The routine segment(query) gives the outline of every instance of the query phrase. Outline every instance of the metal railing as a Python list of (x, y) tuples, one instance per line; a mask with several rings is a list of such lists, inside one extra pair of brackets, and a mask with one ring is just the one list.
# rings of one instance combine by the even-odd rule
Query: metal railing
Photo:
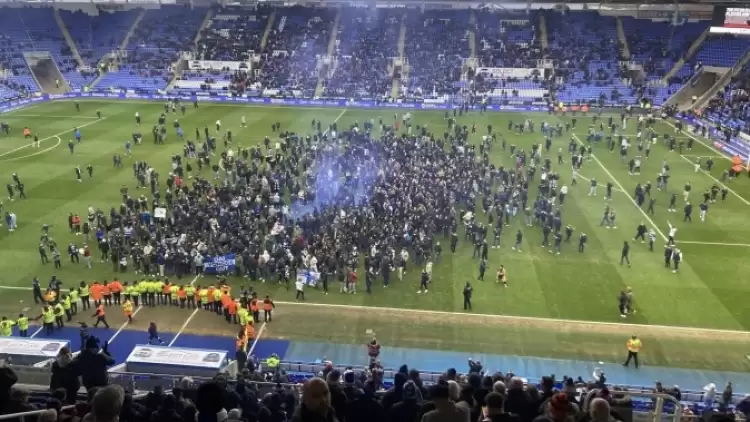
[[(24, 422), (26, 417), (34, 416), (38, 416), (48, 411), (50, 409), (43, 409), (39, 410), (18, 413), (5, 415), (0, 415), (0, 420), (6, 420), (17, 419), (22, 422)], [(75, 409), (75, 405), (69, 405), (61, 408), (61, 412)]]

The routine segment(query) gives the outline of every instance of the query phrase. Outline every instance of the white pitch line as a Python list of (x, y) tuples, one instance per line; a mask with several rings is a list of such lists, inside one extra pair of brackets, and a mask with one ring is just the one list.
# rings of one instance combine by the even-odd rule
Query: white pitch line
[[(634, 199), (626, 193), (626, 191), (621, 183), (620, 183), (594, 154), (591, 154), (591, 156), (604, 171), (615, 184), (619, 187), (622, 192), (629, 200), (641, 213), (644, 217), (653, 227), (658, 234), (659, 234), (666, 242), (667, 238), (664, 234), (654, 222), (642, 208), (638, 206)], [(576, 134), (572, 132), (572, 137), (581, 145), (585, 145)]]
[(90, 116), (73, 116), (67, 115), (69, 116), (55, 115), (33, 114), (12, 114), (7, 117), (42, 117), (49, 118), (72, 119), (77, 119), (75, 118), (82, 119), (95, 120), (99, 120), (99, 118)]
[(167, 347), (171, 347), (177, 340), (195, 316), (200, 310), (200, 308), (196, 308), (185, 321), (185, 322), (167, 346)]
[(18, 157), (16, 157), (0, 160), (0, 162), (8, 162), (20, 160), (43, 154), (54, 149), (58, 147), (62, 142), (61, 138), (58, 136), (54, 136), (58, 141), (52, 146), (36, 152)]
[[(750, 205), (750, 201), (749, 201), (737, 193), (737, 192), (720, 181), (708, 172), (701, 168), (700, 167), (699, 172), (704, 174), (713, 180), (721, 186), (725, 188), (731, 193), (747, 205)], [(696, 164), (688, 158), (682, 155), (680, 155), (681, 158), (694, 166)]]
[[(730, 161), (732, 160), (732, 158), (723, 153), (719, 150), (709, 143), (703, 141), (697, 137), (688, 132), (683, 132), (683, 134), (697, 142), (718, 155), (718, 156)], [(662, 120), (662, 123), (666, 124), (676, 129), (675, 125), (667, 120)]]
[[(113, 334), (107, 342), (111, 344), (118, 335), (126, 328), (129, 323), (127, 320), (126, 322), (122, 324), (120, 328)], [(134, 312), (132, 316), (135, 317), (140, 310), (143, 309), (143, 305), (140, 305)]]
[(695, 241), (690, 241), (680, 240), (679, 243), (682, 244), (686, 244), (707, 245), (720, 246), (743, 247), (750, 247), (750, 244), (734, 243), (711, 242)]
[(692, 158), (718, 158), (722, 158), (722, 159), (726, 158), (726, 156), (712, 155), (708, 154), (704, 155), (692, 154), (682, 154), (682, 156)]
[(33, 338), (37, 336), (44, 328), (44, 327), (42, 324), (35, 332), (31, 334), (30, 338)]
[(249, 356), (251, 356), (256, 346), (258, 341), (260, 338), (266, 327), (267, 322), (264, 322), (261, 326), (256, 337), (253, 342), (247, 354)]
[[(13, 153), (31, 147), (31, 144), (27, 144), (2, 153), (0, 157), (3, 157)], [(50, 136), (39, 140), (40, 143), (44, 141), (49, 140), (55, 138), (59, 138), (59, 136), (66, 134), (73, 131), (73, 129), (68, 129), (70, 130), (63, 131)], [(106, 119), (106, 117), (81, 125), (77, 126), (79, 129), (85, 127), (98, 123)]]
[[(589, 182), (592, 180), (586, 177), (582, 176), (579, 172), (577, 176), (584, 180)], [(613, 191), (621, 192), (625, 193), (626, 192), (618, 188), (613, 188)]]
[[(167, 347), (171, 347), (176, 341), (186, 328), (201, 308), (197, 307), (186, 320), (179, 330), (167, 346)], [(198, 274), (188, 283), (192, 286), (199, 278)]]

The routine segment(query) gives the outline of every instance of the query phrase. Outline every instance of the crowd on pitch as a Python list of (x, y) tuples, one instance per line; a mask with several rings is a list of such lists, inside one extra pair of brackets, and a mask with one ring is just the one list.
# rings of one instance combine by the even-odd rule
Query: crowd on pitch
[[(264, 322), (271, 322), (275, 304), (269, 296), (260, 299), (256, 292), (250, 292), (241, 286), (239, 297), (233, 297), (231, 293), (232, 289), (225, 279), (217, 279), (216, 283), (208, 285), (178, 284), (165, 280), (146, 279), (130, 283), (117, 280), (88, 283), (84, 281), (67, 292), (61, 292), (62, 283), (53, 276), (46, 291), (42, 291), (38, 279), (34, 278), (32, 285), (34, 302), (43, 305), (42, 314), (35, 319), (43, 319), (45, 329), (51, 334), (55, 327), (61, 328), (77, 314), (79, 301), (83, 311), (91, 309), (93, 301), (94, 313), (92, 317), (97, 317), (97, 324), (102, 321), (109, 328), (105, 318), (104, 306), (120, 306), (129, 322), (132, 322), (133, 308), (141, 306), (149, 307), (164, 306), (192, 309), (202, 309), (224, 316), (227, 323), (240, 324), (243, 337), (250, 340), (255, 338), (254, 324), (261, 322), (261, 310)], [(27, 336), (28, 318), (21, 314), (18, 321), (11, 321), (4, 317), (0, 323), (0, 335), (10, 336), (12, 325), (19, 325), (20, 336)]]

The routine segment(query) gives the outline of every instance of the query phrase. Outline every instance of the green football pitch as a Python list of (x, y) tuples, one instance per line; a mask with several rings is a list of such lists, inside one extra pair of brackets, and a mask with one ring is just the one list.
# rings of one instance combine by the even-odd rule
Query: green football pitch
[[(309, 289), (306, 304), (294, 301), (294, 292), (278, 286), (239, 279), (230, 280), (235, 285), (251, 283), (261, 295), (269, 294), (277, 301), (277, 317), (264, 330), (263, 337), (361, 344), (372, 329), (382, 344), (433, 349), (615, 361), (622, 357), (626, 337), (637, 333), (644, 341), (643, 359), (647, 364), (742, 371), (750, 369), (746, 356), (750, 351), (750, 308), (747, 304), (750, 281), (748, 274), (750, 182), (746, 175), (725, 183), (730, 192), (725, 201), (711, 204), (706, 222), (699, 222), (696, 209), (692, 224), (682, 221), (682, 186), (689, 181), (693, 187), (692, 200), (697, 205), (702, 192), (718, 181), (730, 162), (710, 147), (708, 141), (698, 137), (691, 151), (669, 152), (661, 142), (655, 145), (639, 176), (631, 176), (618, 154), (599, 144), (581, 170), (578, 186), (572, 187), (562, 210), (563, 223), (575, 226), (574, 242), (582, 231), (590, 238), (585, 253), (579, 254), (574, 243), (564, 244), (560, 256), (541, 246), (541, 229), (525, 226), (519, 216), (504, 232), (500, 249), (490, 249), (487, 281), (477, 281), (479, 261), (471, 259), (471, 248), (460, 240), (456, 255), (445, 253), (432, 272), (434, 281), (428, 294), (417, 294), (418, 274), (411, 272), (385, 290), (377, 283), (372, 294), (344, 295)], [(106, 210), (121, 203), (119, 188), (124, 185), (138, 195), (131, 165), (134, 160), (146, 161), (165, 175), (169, 170), (171, 154), (182, 154), (182, 145), (170, 125), (166, 145), (153, 145), (149, 131), (164, 107), (156, 102), (82, 100), (80, 113), (67, 101), (42, 104), (0, 116), (11, 125), (11, 136), (0, 135), (0, 183), (11, 183), (15, 172), (26, 186), (27, 199), (3, 200), (5, 209), (17, 214), (19, 228), (12, 233), (0, 227), (0, 314), (12, 316), (31, 301), (29, 287), (35, 275), (44, 283), (54, 274), (70, 287), (82, 280), (138, 280), (137, 274), (114, 274), (110, 263), (95, 263), (93, 270), (64, 260), (60, 271), (39, 263), (38, 242), (43, 224), (51, 225), (51, 233), (62, 250), (72, 241), (81, 246), (83, 239), (68, 232), (68, 213), (86, 214), (89, 205)], [(277, 121), (283, 129), (307, 135), (312, 119), (344, 126), (374, 118), (393, 119), (394, 110), (364, 110), (323, 108), (254, 107), (201, 103), (199, 110), (189, 105), (186, 116), (169, 115), (168, 122), (178, 117), (188, 137), (219, 120), (234, 133), (234, 147), (259, 144)], [(543, 143), (540, 133), (518, 135), (507, 131), (508, 122), (528, 119), (555, 124), (572, 118), (536, 113), (472, 113), (458, 117), (458, 124), (478, 127), (477, 142), (489, 123), (510, 144), (529, 150), (533, 143)], [(142, 309), (143, 320), (158, 318), (164, 331), (209, 331), (217, 328), (199, 317), (188, 321), (191, 312), (171, 309)], [(664, 159), (672, 167), (669, 192), (652, 191), (657, 199), (655, 215), (648, 215), (631, 200), (636, 183), (654, 182)], [(664, 267), (663, 250), (669, 222), (678, 227), (677, 242), (685, 257), (678, 274)], [(113, 153), (124, 155), (124, 145), (135, 129), (135, 113), (142, 115), (144, 139), (120, 170), (112, 166)], [(555, 165), (557, 148), (566, 150), (570, 138), (583, 141), (592, 118), (579, 116), (576, 130), (554, 139), (550, 157)], [(413, 122), (441, 135), (446, 126), (442, 111), (412, 111)], [(599, 227), (605, 204), (603, 186), (612, 181), (615, 191), (609, 205), (617, 210), (617, 229)], [(628, 285), (633, 289), (636, 313), (623, 320), (617, 309), (617, 294)], [(658, 233), (655, 251), (632, 239), (641, 221)], [(463, 312), (462, 287), (467, 280), (474, 284), (473, 313)], [(512, 166), (511, 154), (495, 144), (490, 159), (497, 165)], [(712, 158), (716, 164), (711, 174), (693, 169), (696, 158)], [(501, 264), (508, 270), (509, 288), (494, 283), (494, 270)], [(41, 147), (33, 148), (20, 134), (25, 125), (42, 139)], [(67, 148), (74, 127), (80, 127), (84, 138), (72, 155)], [(571, 184), (570, 156), (565, 152), (565, 165), (556, 167), (564, 184)], [(620, 265), (621, 246), (624, 240), (631, 241), (631, 267)], [(522, 253), (510, 250), (518, 227), (525, 233)], [(600, 185), (598, 196), (590, 197), (585, 179), (596, 178)], [(670, 192), (678, 192), (678, 213), (667, 212)], [(657, 123), (659, 134), (675, 132), (669, 122)], [(84, 181), (77, 184), (74, 167), (84, 168)], [(85, 174), (86, 165), (94, 166), (93, 179)], [(533, 201), (537, 184), (532, 183), (530, 196)], [(626, 134), (635, 134), (632, 119)], [(244, 115), (248, 127), (239, 127)]]

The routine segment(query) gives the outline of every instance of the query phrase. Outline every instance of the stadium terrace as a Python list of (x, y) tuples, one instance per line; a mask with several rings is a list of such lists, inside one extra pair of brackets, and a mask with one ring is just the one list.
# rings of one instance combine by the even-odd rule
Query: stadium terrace
[(0, 201), (0, 421), (393, 421), (690, 421), (709, 418), (746, 419), (750, 411), (750, 310), (747, 306), (747, 210), (750, 205), (750, 7), (706, 4), (398, 2), (304, 2), (216, 3), (205, 1), (0, 3), (0, 176), (7, 192)]

